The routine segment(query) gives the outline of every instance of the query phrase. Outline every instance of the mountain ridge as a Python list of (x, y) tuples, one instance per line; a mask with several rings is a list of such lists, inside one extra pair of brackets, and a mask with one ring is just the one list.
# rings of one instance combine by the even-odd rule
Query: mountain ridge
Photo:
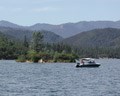
[(102, 29), (96, 29), (88, 31), (83, 32), (71, 37), (67, 38), (63, 40), (64, 43), (72, 46), (81, 47), (86, 47), (84, 48), (89, 47), (120, 47), (120, 29), (110, 28), (106, 28)]
[(33, 31), (34, 32), (41, 32), (43, 34), (44, 38), (44, 42), (51, 43), (55, 43), (60, 41), (64, 39), (60, 36), (52, 32), (44, 30), (38, 31), (34, 31), (28, 30), (17, 28), (5, 27), (1, 27), (0, 25), (0, 31), (2, 34), (11, 36), (19, 40), (23, 41), (24, 40), (24, 36), (26, 36), (29, 42), (32, 38)]
[(1, 22), (0, 20), (0, 26), (6, 27), (17, 28), (30, 30), (34, 31), (34, 30), (38, 31), (43, 30), (51, 31), (58, 35), (63, 36), (61, 37), (67, 38), (82, 32), (85, 31), (93, 30), (93, 29), (108, 28), (116, 28), (120, 29), (120, 21), (82, 21), (74, 23), (70, 22), (71, 23), (65, 23), (56, 25), (44, 23), (37, 23), (33, 25), (29, 26), (23, 26), (19, 25), (6, 21), (2, 20)]

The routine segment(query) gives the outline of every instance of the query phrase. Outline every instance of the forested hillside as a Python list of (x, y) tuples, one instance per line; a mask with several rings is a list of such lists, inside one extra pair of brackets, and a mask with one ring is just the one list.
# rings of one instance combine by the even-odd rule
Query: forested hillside
[[(13, 28), (7, 27), (0, 27), (0, 32), (7, 35), (11, 36), (15, 38), (23, 41), (25, 37), (25, 35), (29, 42), (32, 38), (32, 34), (35, 32), (39, 32), (37, 31), (32, 31), (24, 29)], [(53, 43), (58, 42), (64, 39), (58, 35), (57, 35), (54, 33), (49, 31), (41, 30), (43, 31), (39, 31), (44, 35), (44, 42)]]
[(72, 45), (70, 46), (85, 47), (120, 47), (120, 29), (110, 28), (106, 28), (104, 29), (97, 29), (89, 31), (83, 32), (71, 37), (64, 40), (62, 41), (65, 42), (67, 44)]
[[(101, 58), (105, 57), (110, 58), (120, 58), (120, 54), (119, 39), (119, 31), (116, 30), (116, 32), (113, 35), (111, 30), (115, 30), (116, 29), (109, 29), (110, 33), (108, 35), (107, 30), (105, 34), (102, 35), (105, 38), (102, 40), (106, 40), (105, 42), (96, 37), (96, 42), (95, 39), (92, 39), (93, 45), (90, 45), (88, 46), (84, 44), (84, 46), (76, 46), (74, 42), (73, 44), (73, 41), (70, 41), (70, 43), (65, 44), (65, 40), (64, 43), (45, 43), (43, 42), (44, 36), (41, 32), (37, 32), (33, 33), (32, 38), (32, 39), (29, 43), (25, 35), (24, 40), (20, 41), (8, 35), (4, 35), (3, 33), (0, 33), (0, 59), (17, 59), (18, 57), (18, 61), (22, 62), (26, 62), (26, 60), (30, 60), (32, 62), (37, 62), (41, 59), (45, 61), (46, 62), (75, 62), (73, 61), (77, 58), (89, 57), (96, 58), (102, 57)], [(92, 38), (97, 35), (91, 33), (90, 33), (86, 39), (83, 39), (83, 41), (90, 42), (91, 38)], [(105, 46), (106, 42), (109, 42), (113, 42)], [(102, 44), (99, 40), (103, 42), (104, 44)], [(95, 32), (97, 34), (98, 37), (99, 35), (101, 34), (99, 34)], [(84, 32), (84, 34), (87, 34), (87, 32)], [(107, 29), (103, 29), (101, 30), (106, 30)], [(96, 46), (97, 44), (99, 46)], [(101, 43), (99, 44), (96, 43)], [(103, 31), (99, 31), (101, 32)], [(106, 33), (106, 37), (105, 35)], [(96, 45), (94, 45), (95, 43)]]

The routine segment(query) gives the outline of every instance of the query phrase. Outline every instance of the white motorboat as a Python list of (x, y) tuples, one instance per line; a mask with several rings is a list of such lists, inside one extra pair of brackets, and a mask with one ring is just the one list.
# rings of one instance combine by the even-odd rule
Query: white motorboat
[(79, 60), (75, 59), (77, 60), (75, 60), (77, 64), (76, 67), (99, 67), (100, 65), (100, 63), (96, 63), (94, 59), (90, 58), (83, 58)]

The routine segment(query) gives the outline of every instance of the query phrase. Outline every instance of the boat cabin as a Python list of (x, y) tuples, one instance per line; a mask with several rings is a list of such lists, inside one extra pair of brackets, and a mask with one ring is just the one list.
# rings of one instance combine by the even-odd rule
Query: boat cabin
[(91, 58), (82, 58), (80, 63), (84, 65), (85, 64), (91, 64), (95, 63), (95, 60)]

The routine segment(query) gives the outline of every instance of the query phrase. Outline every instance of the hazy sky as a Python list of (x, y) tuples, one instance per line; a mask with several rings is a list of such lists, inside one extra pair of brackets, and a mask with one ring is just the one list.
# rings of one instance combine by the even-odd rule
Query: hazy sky
[(42, 23), (59, 24), (69, 22), (88, 21), (107, 20), (111, 20), (115, 21), (120, 20), (120, 0), (0, 0), (0, 20), (5, 20), (22, 25), (31, 25), (37, 23)]

